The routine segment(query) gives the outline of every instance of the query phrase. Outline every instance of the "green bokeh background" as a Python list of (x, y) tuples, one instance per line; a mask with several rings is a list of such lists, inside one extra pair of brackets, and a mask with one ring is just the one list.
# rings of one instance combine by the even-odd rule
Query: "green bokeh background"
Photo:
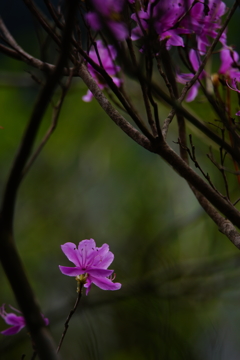
[[(43, 313), (50, 319), (50, 329), (57, 344), (64, 327), (64, 322), (75, 301), (76, 295), (76, 280), (60, 273), (58, 265), (70, 265), (60, 248), (61, 244), (69, 241), (77, 243), (83, 239), (94, 238), (98, 247), (107, 242), (115, 256), (112, 266), (117, 275), (117, 281), (122, 282), (122, 289), (115, 292), (102, 291), (94, 286), (88, 296), (84, 295), (72, 320), (61, 351), (63, 359), (74, 360), (83, 359), (125, 360), (232, 359), (239, 359), (240, 353), (239, 269), (240, 263), (239, 251), (217, 229), (200, 207), (185, 182), (159, 157), (143, 149), (124, 134), (104, 113), (95, 100), (86, 104), (80, 99), (87, 91), (81, 80), (74, 80), (61, 112), (58, 126), (20, 187), (15, 216), (15, 234), (17, 246), (33, 288), (40, 303)], [(39, 89), (30, 79), (27, 66), (1, 56), (0, 61), (2, 72), (0, 76), (0, 126), (0, 185), (2, 191), (22, 135), (34, 105)], [(0, 359), (6, 360), (21, 359), (22, 354), (26, 354), (26, 359), (31, 359), (31, 344), (25, 329), (18, 334), (10, 337), (0, 336)], [(210, 142), (189, 125), (188, 130), (193, 136), (197, 157), (205, 171), (209, 172), (215, 185), (224, 193), (224, 187), (221, 175), (212, 165), (206, 156), (209, 151)], [(18, 307), (1, 267), (0, 269), (0, 302)], [(190, 109), (206, 121), (212, 121), (215, 117), (200, 93), (196, 103)], [(145, 116), (138, 86), (133, 81), (127, 80), (127, 88), (140, 112)], [(39, 142), (51, 123), (52, 109), (50, 105), (43, 122), (36, 142)], [(239, 185), (231, 173), (228, 178), (233, 200), (239, 198)], [(177, 152), (177, 132), (174, 123), (169, 136), (169, 143)], [(164, 121), (169, 109), (159, 103), (160, 120)], [(25, 31), (18, 38), (27, 42)], [(6, 327), (4, 321), (0, 320), (0, 330)], [(219, 157), (218, 149), (213, 148), (214, 156)], [(229, 158), (227, 164), (232, 168), (232, 162)], [(57, 91), (54, 102), (61, 94)]]

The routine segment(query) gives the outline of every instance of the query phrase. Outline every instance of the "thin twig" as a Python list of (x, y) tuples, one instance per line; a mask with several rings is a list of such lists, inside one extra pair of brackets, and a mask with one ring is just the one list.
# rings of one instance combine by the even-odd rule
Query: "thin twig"
[(150, 102), (153, 108), (154, 112), (155, 126), (157, 130), (157, 134), (159, 137), (163, 135), (162, 134), (160, 126), (159, 114), (158, 110), (158, 106), (154, 99), (153, 98), (151, 88), (152, 79), (153, 69), (153, 62), (151, 54), (151, 52), (150, 51), (148, 55), (146, 58), (146, 68), (148, 83), (147, 90), (147, 94)]
[[(155, 138), (157, 135), (157, 131), (155, 123), (153, 119), (153, 118), (147, 92), (146, 85), (143, 81), (141, 77), (138, 78), (141, 87), (142, 93), (143, 98), (147, 115), (148, 121), (149, 124), (152, 130), (152, 132)], [(131, 59), (134, 67), (138, 69), (138, 65), (136, 59), (135, 53), (133, 48), (132, 41), (129, 37), (126, 41), (127, 41), (127, 43)]]
[(205, 173), (199, 164), (196, 158), (195, 151), (195, 147), (193, 144), (192, 137), (191, 133), (189, 136), (191, 148), (191, 151), (187, 146), (187, 148), (182, 145), (179, 138), (179, 143), (181, 147), (183, 147), (185, 151), (189, 154), (190, 159), (194, 162), (195, 167), (199, 169), (202, 174), (209, 183), (212, 188), (217, 192), (217, 194), (225, 199), (227, 198), (219, 192), (216, 188), (212, 182), (210, 177), (208, 173)]
[[(209, 153), (211, 154), (207, 154), (207, 156), (214, 165), (221, 173), (223, 177), (225, 187), (226, 191), (226, 195), (230, 202), (230, 196), (229, 192), (228, 185), (225, 173), (221, 165), (220, 167), (214, 158), (212, 152)], [(221, 157), (221, 163), (222, 161), (222, 155), (220, 155)], [(221, 154), (221, 150), (220, 148), (220, 152)]]
[(150, 151), (153, 151), (153, 148), (148, 138), (142, 134), (127, 121), (112, 105), (100, 89), (95, 81), (89, 73), (85, 64), (82, 64), (79, 69), (79, 74), (82, 79), (89, 89), (93, 94), (96, 99), (107, 114), (116, 124), (118, 126), (130, 137), (136, 142), (143, 147)]
[(73, 308), (70, 312), (68, 316), (64, 325), (64, 330), (61, 337), (59, 344), (57, 348), (57, 354), (60, 351), (62, 344), (66, 335), (67, 331), (69, 327), (69, 323), (71, 319), (71, 318), (75, 312), (80, 301), (82, 295), (83, 283), (84, 282), (80, 282), (78, 291), (78, 295), (75, 303)]
[(57, 105), (54, 106), (53, 112), (52, 123), (50, 127), (43, 138), (40, 144), (36, 150), (27, 163), (22, 172), (22, 177), (24, 177), (38, 156), (55, 129), (57, 125), (61, 109), (66, 95), (69, 89), (71, 83), (72, 77), (71, 75), (70, 75), (66, 84), (62, 88), (62, 93)]

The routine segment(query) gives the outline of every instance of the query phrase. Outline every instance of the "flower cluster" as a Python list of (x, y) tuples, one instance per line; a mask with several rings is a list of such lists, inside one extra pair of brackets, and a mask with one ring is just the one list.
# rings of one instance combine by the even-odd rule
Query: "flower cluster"
[(107, 28), (108, 32), (109, 30), (117, 40), (124, 40), (128, 35), (127, 27), (121, 20), (121, 13), (124, 6), (125, 0), (104, 0), (106, 1), (98, 0), (91, 0), (92, 5), (95, 11), (91, 11), (86, 14), (86, 19), (88, 23), (93, 29), (97, 31), (103, 28)]
[(86, 294), (88, 294), (91, 288), (92, 283), (104, 290), (117, 290), (121, 288), (121, 283), (113, 283), (112, 279), (113, 270), (107, 269), (112, 262), (114, 258), (113, 253), (109, 251), (109, 247), (107, 244), (103, 244), (100, 248), (96, 247), (96, 242), (92, 239), (88, 240), (82, 240), (79, 244), (77, 248), (74, 243), (68, 242), (61, 246), (63, 253), (67, 256), (68, 260), (72, 262), (76, 266), (74, 267), (59, 266), (60, 271), (65, 275), (77, 277), (76, 278), (77, 281), (84, 281), (84, 286), (86, 289)]
[[(190, 73), (181, 73), (177, 70), (177, 81), (184, 84), (192, 79), (193, 75), (198, 69), (201, 63), (202, 58), (206, 53), (211, 43), (211, 39), (214, 39), (222, 25), (222, 17), (226, 14), (228, 10), (224, 1), (220, 0), (143, 0), (108, 0), (103, 2), (99, 0), (91, 0), (91, 10), (85, 15), (88, 23), (92, 29), (97, 31), (107, 29), (117, 41), (123, 41), (129, 37), (133, 41), (139, 40), (137, 45), (142, 53), (147, 49), (154, 53), (159, 54), (161, 51), (160, 43), (168, 50), (174, 47), (186, 47), (186, 41), (190, 50), (188, 54), (188, 60)], [(236, 82), (240, 82), (240, 72), (237, 63), (239, 56), (232, 48), (227, 45), (227, 34), (225, 30), (219, 38), (222, 48), (220, 52), (221, 65), (219, 69), (218, 74), (224, 81), (228, 82), (234, 91)], [(116, 75), (120, 70), (119, 66), (113, 65), (117, 54), (115, 49), (111, 46), (105, 47), (100, 40), (97, 44), (99, 55), (96, 52), (94, 48), (91, 48), (89, 55), (99, 66), (99, 57), (101, 58), (101, 65), (113, 79), (118, 88), (121, 84), (121, 80)], [(97, 82), (102, 90), (108, 86), (101, 76), (88, 63), (88, 69)], [(185, 101), (190, 101), (194, 100), (198, 93), (199, 83), (197, 82), (190, 90)], [(202, 80), (207, 77), (210, 79), (211, 75), (203, 71), (198, 80)], [(90, 101), (93, 96), (89, 90), (87, 94), (83, 98), (84, 101)]]
[[(26, 324), (24, 317), (21, 315), (17, 315), (14, 313), (7, 313), (5, 310), (5, 304), (3, 304), (0, 308), (0, 315), (6, 323), (6, 324), (11, 325), (13, 326), (1, 332), (0, 331), (1, 334), (6, 335), (13, 335), (17, 333), (23, 328), (27, 325)], [(20, 314), (23, 314), (18, 310), (9, 305), (10, 308), (16, 312)], [(46, 318), (45, 318), (42, 316), (46, 326), (49, 324), (49, 320)]]

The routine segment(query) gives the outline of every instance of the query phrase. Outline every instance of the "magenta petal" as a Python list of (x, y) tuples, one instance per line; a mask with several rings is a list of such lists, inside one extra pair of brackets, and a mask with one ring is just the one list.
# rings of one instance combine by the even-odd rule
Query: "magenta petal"
[(25, 325), (17, 325), (19, 326), (14, 326), (5, 330), (1, 332), (1, 334), (6, 335), (13, 335), (19, 332)]
[(113, 82), (114, 82), (117, 87), (120, 87), (122, 83), (122, 79), (120, 79), (116, 77), (112, 77)]
[(103, 256), (108, 253), (109, 249), (109, 245), (105, 243), (106, 244), (104, 244), (99, 248), (97, 248), (98, 254), (98, 256)]
[(91, 279), (90, 281), (88, 277), (87, 280), (86, 284), (84, 284), (84, 286), (86, 289), (86, 295), (88, 295), (88, 294), (91, 289), (91, 283), (92, 285)]
[(199, 85), (198, 84), (194, 84), (190, 89), (188, 92), (186, 99), (186, 102), (190, 102), (194, 100), (196, 97), (198, 93), (198, 89)]
[(240, 111), (239, 111), (234, 115), (239, 116), (240, 116)]
[(93, 96), (92, 92), (89, 90), (88, 90), (86, 95), (83, 96), (82, 99), (84, 102), (90, 102), (92, 100)]
[(113, 262), (114, 258), (114, 256), (112, 252), (110, 252), (107, 254), (101, 259), (95, 265), (101, 268), (106, 268)]
[(128, 36), (128, 31), (125, 25), (121, 23), (114, 22), (110, 21), (108, 25), (109, 28), (112, 32), (116, 38), (116, 39), (121, 41), (122, 40), (126, 39)]
[(59, 264), (59, 268), (61, 272), (65, 275), (70, 276), (77, 276), (85, 273), (87, 271), (85, 270), (80, 269), (82, 268), (76, 267), (70, 267), (60, 266)]
[(189, 58), (191, 63), (194, 70), (197, 71), (199, 67), (200, 62), (199, 59), (199, 58), (196, 51), (192, 49), (191, 49), (189, 53)]
[(48, 318), (44, 318), (42, 314), (43, 321), (44, 319), (45, 326), (48, 326), (49, 324), (49, 319)]
[(113, 270), (104, 269), (98, 268), (91, 268), (93, 269), (89, 269), (88, 268), (87, 273), (93, 276), (102, 277), (104, 277), (112, 275), (113, 271)]
[(77, 248), (75, 244), (70, 242), (63, 244), (62, 246), (61, 244), (61, 248), (64, 254), (65, 254), (69, 261), (73, 262), (76, 266), (80, 266), (77, 254)]
[(102, 278), (92, 277), (91, 275), (91, 280), (95, 285), (104, 290), (117, 290), (121, 288), (121, 284), (119, 283), (113, 283), (110, 279), (106, 278)]
[(7, 314), (4, 318), (4, 319), (6, 323), (6, 324), (11, 325), (23, 325), (23, 326), (25, 325), (25, 321), (23, 317), (22, 316), (18, 316), (13, 313), (11, 313)]
[(97, 13), (89, 12), (89, 13), (85, 15), (85, 17), (88, 23), (93, 29), (97, 31), (101, 29), (101, 20), (98, 14)]

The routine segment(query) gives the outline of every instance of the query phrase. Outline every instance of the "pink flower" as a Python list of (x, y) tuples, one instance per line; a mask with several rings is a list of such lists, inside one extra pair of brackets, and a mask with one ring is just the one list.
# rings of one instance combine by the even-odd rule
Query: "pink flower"
[[(5, 310), (5, 304), (3, 304), (0, 308), (0, 315), (8, 325), (12, 325), (13, 326), (1, 332), (0, 333), (4, 335), (13, 335), (19, 332), (22, 328), (26, 326), (26, 324), (25, 320), (23, 316), (17, 315), (13, 313), (7, 313)], [(49, 321), (48, 319), (43, 317), (43, 319), (45, 323), (46, 327), (49, 323)], [(18, 310), (9, 305), (10, 308), (20, 314), (22, 313)]]
[(78, 277), (77, 278), (78, 281), (80, 275), (85, 275), (85, 282), (84, 286), (86, 289), (86, 296), (90, 290), (92, 282), (93, 283), (100, 288), (104, 290), (117, 290), (121, 288), (121, 283), (113, 283), (111, 276), (113, 274), (113, 270), (106, 269), (112, 262), (114, 258), (113, 253), (109, 251), (109, 247), (107, 244), (103, 244), (100, 248), (96, 247), (96, 242), (92, 239), (88, 240), (82, 240), (79, 244), (77, 248), (74, 243), (68, 242), (61, 246), (62, 251), (67, 257), (76, 267), (71, 267), (59, 266), (60, 271), (65, 275)]
[(239, 57), (238, 53), (228, 46), (223, 47), (223, 48), (220, 53), (221, 65), (219, 71), (220, 74), (225, 76), (234, 82), (240, 82), (240, 72), (237, 66), (237, 63), (239, 59)]
[(95, 11), (87, 13), (86, 18), (89, 24), (94, 30), (98, 31), (105, 27), (109, 28), (108, 29), (117, 40), (125, 40), (128, 36), (128, 31), (126, 26), (121, 20), (120, 22), (125, 0), (104, 0), (106, 1), (98, 0), (91, 0), (91, 3)]
[(168, 50), (172, 46), (180, 46), (184, 47), (184, 43), (183, 39), (180, 35), (184, 34), (188, 34), (192, 32), (190, 29), (175, 27), (178, 20), (183, 14), (185, 10), (184, 4), (184, 0), (163, 0), (159, 1), (153, 0), (149, 0), (148, 4), (146, 9), (141, 8), (137, 13), (135, 13), (130, 17), (138, 24), (132, 31), (131, 38), (133, 41), (139, 39), (144, 35), (144, 31), (149, 34), (149, 30), (153, 27), (156, 32), (159, 36), (160, 41), (166, 40), (166, 46)]
[[(194, 4), (194, 0), (189, 0), (187, 5), (193, 5), (193, 6), (189, 14), (185, 17), (181, 23), (181, 25), (192, 30), (196, 34), (197, 46), (198, 50), (201, 55), (205, 54), (207, 47), (210, 45), (209, 38), (216, 38), (218, 29), (221, 27), (221, 17), (225, 14), (227, 9), (225, 3), (220, 0), (198, 1)], [(224, 45), (226, 42), (226, 33), (224, 32), (220, 38), (220, 42)]]
[[(109, 45), (106, 48), (100, 39), (96, 43), (98, 51), (98, 55), (96, 52), (94, 46), (91, 47), (89, 54), (90, 58), (99, 66), (99, 57), (101, 61), (101, 64), (107, 73), (111, 76), (113, 81), (116, 85), (116, 86), (120, 87), (122, 83), (122, 80), (115, 76), (120, 70), (120, 67), (114, 64), (114, 61), (117, 56), (116, 49), (111, 45)], [(89, 64), (86, 65), (90, 73), (98, 84), (99, 88), (103, 90), (104, 88), (108, 87), (103, 77)], [(87, 93), (82, 98), (85, 102), (89, 102), (93, 99), (93, 95), (89, 89)]]
[[(200, 64), (200, 59), (198, 54), (196, 50), (191, 49), (189, 53), (189, 59), (191, 63), (192, 67), (196, 73), (198, 69)], [(198, 89), (200, 85), (197, 80), (192, 86), (188, 92), (186, 99), (187, 103), (193, 101), (196, 97), (198, 93)], [(194, 74), (192, 73), (180, 73), (182, 74), (177, 74), (176, 80), (180, 83), (185, 84), (191, 80), (194, 76)], [(204, 70), (200, 73), (199, 78), (200, 80), (206, 77), (206, 73)]]

